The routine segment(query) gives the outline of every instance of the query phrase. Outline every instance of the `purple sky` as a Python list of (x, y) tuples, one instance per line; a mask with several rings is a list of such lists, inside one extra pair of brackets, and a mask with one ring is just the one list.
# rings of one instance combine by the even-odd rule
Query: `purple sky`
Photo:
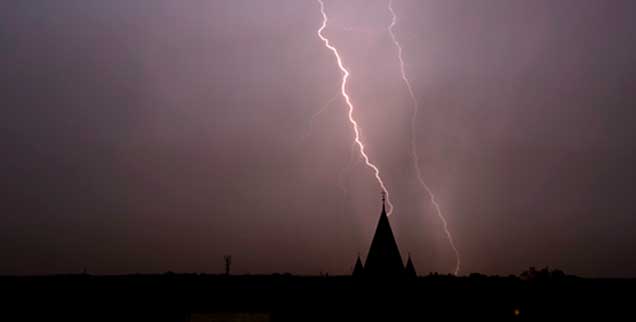
[[(357, 254), (365, 256), (380, 212), (380, 191), (371, 174), (356, 157), (350, 165), (352, 135), (342, 100), (336, 100), (310, 123), (311, 117), (339, 92), (340, 75), (333, 57), (315, 34), (322, 21), (317, 2), (309, 1), (27, 0), (0, 4), (0, 95), (2, 110), (0, 143), (0, 274), (35, 274), (68, 272), (117, 273), (144, 272), (223, 272), (223, 255), (232, 254), (234, 273), (349, 273)], [(636, 234), (636, 129), (636, 2), (629, 0), (427, 0), (393, 0), (399, 19), (396, 32), (405, 50), (406, 67), (421, 105), (418, 120), (418, 150), (425, 179), (436, 193), (462, 256), (463, 273), (516, 274), (530, 266), (552, 266), (583, 276), (634, 277)], [(324, 1), (331, 20), (325, 32), (337, 46), (352, 74), (349, 88), (370, 158), (380, 167), (397, 210), (390, 220), (404, 258), (410, 251), (419, 273), (453, 271), (454, 257), (440, 224), (417, 181), (409, 157), (410, 102), (400, 76), (395, 50), (386, 29), (391, 19), (384, 0)]]

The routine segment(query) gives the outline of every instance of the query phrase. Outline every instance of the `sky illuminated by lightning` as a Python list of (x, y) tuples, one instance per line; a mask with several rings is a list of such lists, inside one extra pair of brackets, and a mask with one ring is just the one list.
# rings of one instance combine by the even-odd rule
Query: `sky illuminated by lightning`
[[(447, 229), (461, 254), (461, 273), (517, 274), (531, 266), (560, 268), (571, 274), (600, 277), (632, 277), (636, 271), (636, 205), (633, 200), (636, 177), (636, 44), (633, 40), (635, 0), (393, 0), (396, 22), (391, 30), (404, 48), (401, 67), (387, 27), (393, 22), (385, 0), (324, 0), (328, 25), (315, 1), (281, 0), (184, 1), (165, 0), (37, 0), (0, 3), (0, 38), (2, 42), (0, 166), (0, 274), (92, 273), (223, 272), (223, 255), (232, 254), (234, 273), (348, 274), (357, 254), (368, 249), (380, 208), (380, 176), (396, 207), (390, 221), (403, 255), (410, 252), (419, 274), (452, 272), (457, 263), (449, 245)], [(417, 176), (424, 178), (448, 224), (443, 223)], [(341, 59), (342, 71), (333, 52), (315, 32), (322, 26), (322, 34)], [(413, 92), (419, 103), (419, 111), (414, 110)], [(420, 173), (416, 174), (414, 159), (419, 159)]]

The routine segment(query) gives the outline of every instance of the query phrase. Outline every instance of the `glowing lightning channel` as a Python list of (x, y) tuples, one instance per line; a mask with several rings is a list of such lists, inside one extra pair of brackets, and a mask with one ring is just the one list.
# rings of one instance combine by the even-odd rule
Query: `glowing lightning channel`
[(402, 54), (403, 50), (393, 30), (397, 23), (397, 16), (392, 6), (392, 0), (389, 0), (388, 9), (392, 16), (392, 21), (388, 28), (389, 33), (397, 50), (397, 54), (400, 65), (401, 76), (408, 90), (412, 102), (413, 110), (411, 121), (411, 152), (414, 166), (418, 180), (421, 185), (426, 191), (429, 196), (431, 201), (440, 220), (442, 221), (444, 230), (450, 245), (455, 253), (456, 263), (454, 274), (456, 275), (459, 273), (461, 266), (460, 254), (456, 246), (452, 235), (448, 227), (448, 223), (441, 210), (440, 206), (436, 200), (435, 196), (430, 188), (424, 181), (419, 164), (419, 158), (416, 147), (416, 121), (419, 105), (409, 79), (406, 74), (405, 69), (405, 65)]
[(358, 124), (353, 115), (354, 107), (348, 94), (346, 89), (347, 81), (350, 75), (349, 71), (345, 68), (338, 51), (335, 47), (331, 45), (329, 39), (323, 36), (322, 32), (326, 28), (328, 20), (325, 10), (324, 2), (321, 0), (317, 0), (320, 5), (320, 9), (323, 19), (321, 27), (318, 29), (317, 34), (320, 39), (324, 42), (326, 48), (328, 48), (334, 55), (337, 61), (338, 66), (342, 74), (341, 89), (341, 93), (348, 107), (348, 119), (352, 126), (354, 133), (354, 142), (358, 145), (359, 151), (367, 166), (373, 170), (376, 179), (382, 190), (386, 195), (386, 202), (388, 206), (387, 214), (389, 217), (392, 213), (394, 208), (389, 199), (389, 192), (381, 177), (378, 167), (371, 162), (365, 151), (365, 147), (360, 138), (360, 133)]
[(329, 108), (340, 96), (339, 92), (337, 95), (336, 95), (326, 103), (316, 112), (310, 117), (309, 124), (307, 131), (301, 138), (301, 141), (303, 141), (310, 136), (313, 129), (314, 120)]

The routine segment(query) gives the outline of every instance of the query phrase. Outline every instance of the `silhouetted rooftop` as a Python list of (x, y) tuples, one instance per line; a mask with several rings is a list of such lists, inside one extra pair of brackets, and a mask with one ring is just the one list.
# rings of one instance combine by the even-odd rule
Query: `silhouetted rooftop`
[(399, 276), (404, 272), (404, 268), (401, 256), (391, 228), (385, 208), (384, 199), (383, 201), (381, 215), (375, 232), (364, 267), (364, 271), (366, 276), (386, 277)]

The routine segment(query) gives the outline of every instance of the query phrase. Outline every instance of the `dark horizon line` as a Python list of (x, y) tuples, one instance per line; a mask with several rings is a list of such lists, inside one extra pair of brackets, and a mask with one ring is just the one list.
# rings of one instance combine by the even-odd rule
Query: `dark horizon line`
[[(329, 274), (329, 273), (313, 275), (314, 274), (296, 274), (288, 272), (264, 273), (251, 273), (231, 274), (217, 273), (195, 272), (177, 272), (167, 271), (159, 273), (129, 273), (107, 274), (77, 273), (63, 273), (41, 274), (17, 275), (8, 275), (0, 274), (0, 279), (9, 278), (35, 278), (68, 277), (135, 277), (140, 276), (147, 277), (170, 276), (201, 276), (230, 278), (247, 277), (285, 277), (308, 278), (350, 278), (355, 277), (350, 274)], [(426, 274), (418, 274), (416, 278), (430, 278), (439, 277), (459, 279), (494, 278), (512, 278), (524, 280), (520, 274), (499, 275), (497, 274), (491, 275), (475, 272), (468, 274), (456, 276), (451, 273), (430, 272)], [(588, 280), (636, 280), (636, 277), (593, 277), (565, 274), (563, 278), (572, 278)]]

